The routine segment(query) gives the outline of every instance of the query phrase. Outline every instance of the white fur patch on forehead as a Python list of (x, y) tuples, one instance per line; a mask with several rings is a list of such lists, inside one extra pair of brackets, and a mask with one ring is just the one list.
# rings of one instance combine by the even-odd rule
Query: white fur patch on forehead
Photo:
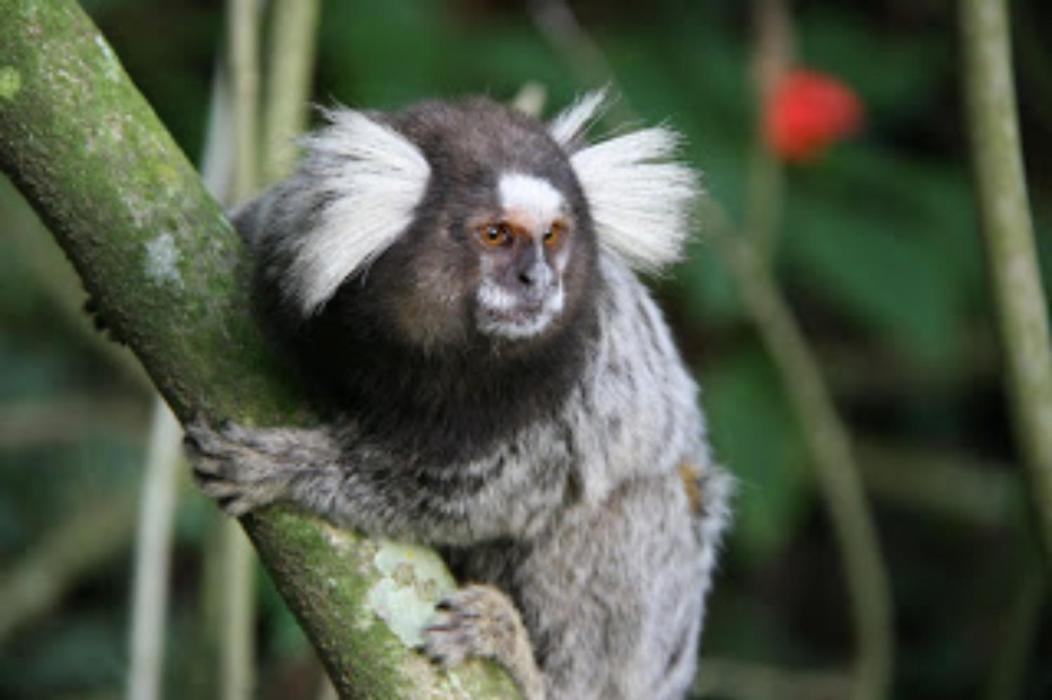
[(581, 97), (568, 108), (556, 116), (548, 126), (549, 133), (553, 139), (563, 147), (571, 150), (575, 143), (580, 140), (593, 122), (599, 118), (600, 114), (608, 102), (609, 91), (606, 87), (587, 93)]
[(498, 192), (501, 206), (505, 212), (514, 211), (523, 213), (534, 218), (538, 225), (546, 225), (559, 216), (563, 209), (564, 199), (561, 193), (548, 181), (542, 178), (518, 173), (506, 173), (500, 176), (498, 184)]
[(313, 313), (328, 301), (348, 276), (363, 269), (393, 244), (412, 222), (415, 208), (423, 198), (430, 174), (430, 166), (418, 147), (395, 130), (355, 110), (341, 109), (325, 112), (331, 125), (304, 140), (309, 152), (301, 170), (320, 181), (312, 186), (325, 189), (328, 197), (313, 226), (300, 237), (290, 272), (291, 292), (300, 302), (305, 313)]
[(658, 127), (635, 131), (584, 148), (571, 155), (571, 163), (589, 203), (599, 242), (622, 257), (632, 268), (653, 273), (680, 258), (685, 241), (689, 236), (693, 209), (700, 190), (696, 173), (689, 167), (673, 160), (679, 141), (678, 133), (666, 128)]

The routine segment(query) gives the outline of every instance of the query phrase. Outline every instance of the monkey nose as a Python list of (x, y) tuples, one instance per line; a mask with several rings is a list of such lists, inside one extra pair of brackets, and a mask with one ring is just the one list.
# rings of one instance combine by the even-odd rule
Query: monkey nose
[(542, 289), (546, 287), (550, 280), (550, 271), (544, 261), (535, 259), (529, 264), (520, 269), (518, 273), (518, 280), (525, 288)]

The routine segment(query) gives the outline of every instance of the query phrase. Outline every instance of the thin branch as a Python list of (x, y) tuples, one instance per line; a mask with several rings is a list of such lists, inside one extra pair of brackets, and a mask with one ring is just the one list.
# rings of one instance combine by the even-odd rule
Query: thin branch
[(166, 404), (159, 397), (155, 399), (140, 499), (132, 597), (129, 675), (127, 700), (151, 700), (161, 697), (170, 562), (180, 469), (183, 462), (181, 445), (182, 429)]
[(836, 411), (818, 365), (767, 264), (745, 236), (726, 231), (716, 239), (734, 276), (745, 307), (765, 347), (778, 369), (783, 386), (798, 421), (830, 513), (845, 570), (858, 646), (856, 683), (852, 697), (874, 699), (886, 697), (889, 689), (892, 661), (891, 608), (888, 579), (873, 522), (866, 501), (848, 433)]
[(255, 194), (259, 171), (259, 153), (258, 122), (260, 70), (259, 65), (260, 23), (261, 16), (259, 0), (227, 0), (227, 28), (228, 56), (232, 94), (232, 134), (234, 141), (234, 173), (230, 204), (236, 204)]
[(1034, 516), (1045, 554), (1045, 566), (1052, 572), (1052, 349), (1049, 342), (1048, 305), (1041, 283), (1028, 202), (1016, 112), (1008, 21), (1004, 0), (963, 0), (959, 3), (963, 43), (962, 76), (966, 93), (981, 219), (994, 295), (999, 312), (1001, 336), (1008, 370), (1008, 384), (1015, 416), (1014, 426), (1027, 469)]
[(236, 520), (222, 519), (219, 531), (222, 554), (220, 560), (223, 572), (221, 582), (222, 603), (219, 610), (221, 619), (218, 631), (221, 639), (220, 654), (220, 698), (227, 700), (247, 699), (254, 696), (255, 676), (255, 623), (256, 619), (255, 592), (255, 557), (251, 544)]
[[(614, 74), (601, 48), (589, 33), (581, 26), (569, 5), (563, 0), (528, 0), (527, 6), (533, 21), (542, 35), (552, 46), (554, 50), (564, 57), (564, 62), (584, 85), (595, 87), (613, 82)], [(623, 95), (618, 95), (618, 99), (611, 105), (609, 113), (613, 120), (624, 123), (636, 121), (637, 117)]]
[(137, 398), (106, 398), (85, 395), (43, 400), (38, 399), (0, 403), (0, 448), (14, 449), (79, 441), (88, 435), (107, 431), (132, 444), (139, 445), (146, 426), (143, 417), (144, 400)]
[(294, 139), (304, 131), (307, 120), (307, 106), (311, 91), (311, 76), (314, 64), (319, 5), (318, 0), (271, 0), (271, 41), (269, 45), (266, 82), (266, 102), (264, 106), (264, 129), (262, 182), (269, 183), (288, 174), (295, 162), (297, 153)]
[[(232, 654), (226, 647), (228, 621), (235, 613), (224, 603), (230, 583), (227, 574), (229, 556), (226, 550), (229, 531), (233, 525), (221, 513), (213, 512), (209, 521), (202, 550), (202, 574), (199, 580), (199, 616), (195, 645), (195, 660), (190, 681), (196, 692), (205, 697), (221, 697), (221, 691)], [(231, 196), (235, 174), (234, 110), (229, 61), (221, 59), (217, 63), (213, 75), (201, 173), (203, 182), (217, 201), (228, 202)]]
[[(849, 431), (839, 416), (818, 363), (774, 277), (770, 260), (781, 210), (783, 173), (770, 154), (754, 155), (749, 194), (750, 211), (747, 225), (760, 226), (759, 230), (745, 230), (743, 235), (727, 232), (718, 242), (734, 277), (746, 309), (768, 353), (779, 370), (781, 380), (804, 437), (821, 490), (826, 499), (845, 572), (857, 647), (852, 698), (878, 700), (888, 695), (892, 674), (893, 644), (890, 586), (873, 520), (863, 489), (859, 466), (854, 457)], [(789, 14), (781, 0), (757, 0), (759, 30), (756, 51), (756, 92), (762, 107), (790, 60), (792, 41)], [(755, 148), (762, 148), (762, 133), (758, 128), (754, 140)]]
[(982, 461), (971, 455), (947, 451), (900, 446), (869, 440), (859, 440), (856, 446), (863, 479), (867, 490), (873, 498), (949, 520), (967, 527), (1021, 529), (1025, 501), (1022, 487), (1011, 465)]
[(754, 4), (755, 44), (752, 69), (756, 109), (755, 121), (748, 172), (749, 181), (747, 191), (749, 199), (743, 229), (751, 237), (761, 254), (769, 260), (774, 253), (781, 214), (784, 181), (782, 164), (769, 149), (764, 137), (764, 107), (768, 103), (782, 78), (792, 65), (794, 41), (790, 16), (784, 0), (756, 0)]
[[(219, 624), (211, 629), (218, 633), (219, 675), (219, 697), (225, 700), (247, 700), (254, 695), (255, 675), (255, 636), (256, 604), (254, 570), (255, 561), (250, 543), (236, 520), (222, 519), (215, 534), (220, 544), (217, 563), (222, 573), (213, 583), (220, 586)], [(229, 204), (241, 202), (255, 193), (259, 179), (258, 130), (259, 95), (259, 49), (261, 26), (261, 12), (258, 0), (227, 0), (227, 32), (229, 72), (231, 89), (231, 131), (225, 135), (234, 145), (232, 157), (234, 167)]]

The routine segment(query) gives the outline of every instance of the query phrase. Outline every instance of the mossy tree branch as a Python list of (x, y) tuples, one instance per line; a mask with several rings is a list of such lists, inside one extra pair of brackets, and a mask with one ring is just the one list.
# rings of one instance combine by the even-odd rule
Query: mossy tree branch
[[(0, 165), (30, 201), (65, 250), (110, 328), (133, 349), (160, 391), (181, 420), (200, 415), (216, 420), (231, 418), (250, 423), (287, 423), (308, 418), (304, 402), (272, 359), (249, 312), (243, 251), (232, 229), (194, 171), (131, 82), (102, 36), (73, 0), (0, 0)], [(506, 676), (477, 662), (450, 674), (439, 674), (423, 658), (408, 649), (430, 611), (430, 603), (453, 584), (444, 570), (427, 552), (371, 541), (289, 512), (268, 509), (243, 521), (276, 585), (314, 643), (342, 696), (366, 698), (435, 697), (507, 697), (515, 693)]]

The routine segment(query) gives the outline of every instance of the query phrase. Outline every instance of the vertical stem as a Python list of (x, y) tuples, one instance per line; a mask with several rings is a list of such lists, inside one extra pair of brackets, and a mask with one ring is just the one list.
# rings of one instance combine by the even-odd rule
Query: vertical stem
[(161, 697), (169, 570), (173, 528), (179, 481), (179, 468), (182, 463), (181, 438), (182, 432), (178, 422), (160, 396), (155, 398), (140, 501), (132, 602), (130, 646), (130, 669), (127, 696), (129, 700), (153, 700)]
[(762, 139), (762, 109), (789, 64), (792, 48), (792, 33), (789, 14), (783, 0), (756, 0), (757, 40), (753, 74), (761, 116), (756, 129), (750, 175), (747, 219), (744, 235), (724, 237), (726, 254), (746, 308), (779, 374), (799, 424), (829, 511), (846, 577), (857, 647), (857, 658), (851, 697), (861, 700), (880, 700), (889, 694), (893, 662), (893, 642), (890, 586), (873, 520), (867, 504), (848, 429), (840, 419), (816, 359), (773, 275), (771, 261), (781, 209), (783, 182), (782, 166), (770, 153)]
[(233, 135), (235, 142), (234, 173), (231, 198), (234, 204), (254, 194), (257, 185), (259, 168), (257, 155), (259, 148), (258, 132), (259, 78), (259, 55), (260, 11), (258, 0), (228, 0), (227, 23), (230, 72), (233, 93), (232, 104)]
[[(615, 77), (600, 46), (578, 21), (572, 9), (565, 0), (528, 0), (527, 9), (535, 26), (556, 51), (565, 56), (567, 64), (581, 82), (594, 87), (606, 83), (613, 83)], [(636, 120), (637, 116), (629, 105), (624, 95), (619, 95), (617, 100), (609, 106), (608, 113), (613, 121), (630, 122)]]
[(1008, 22), (1005, 0), (961, 0), (960, 5), (964, 60), (963, 73), (982, 225), (991, 280), (1000, 318), (1000, 329), (1008, 371), (1008, 385), (1015, 417), (1015, 429), (1027, 469), (1033, 510), (1047, 566), (1052, 565), (1052, 354), (1050, 350), (1047, 301), (1041, 285), (1027, 195), (1016, 114)]
[(767, 146), (764, 137), (764, 116), (767, 105), (782, 78), (790, 67), (793, 51), (793, 32), (788, 10), (784, 0), (754, 0), (754, 19), (756, 36), (752, 67), (757, 109), (750, 164), (748, 171), (749, 178), (745, 230), (753, 239), (761, 254), (769, 261), (777, 244), (777, 229), (781, 214), (783, 179), (782, 165)]
[(782, 163), (773, 155), (765, 142), (761, 132), (757, 130), (753, 137), (748, 170), (747, 207), (744, 215), (745, 221), (743, 225), (744, 232), (751, 237), (758, 251), (766, 261), (771, 261), (775, 255), (778, 243), (778, 229), (782, 214), (782, 206), (784, 182)]
[(254, 696), (255, 602), (254, 569), (255, 560), (250, 542), (236, 520), (224, 519), (221, 530), (223, 556), (222, 607), (223, 625), (219, 632), (221, 640), (220, 697), (224, 700), (248, 699)]
[(266, 81), (267, 100), (264, 108), (263, 182), (268, 183), (285, 176), (293, 166), (296, 156), (295, 137), (304, 131), (311, 86), (311, 75), (314, 63), (316, 30), (319, 11), (319, 0), (271, 0), (271, 32)]
[[(226, 556), (223, 529), (226, 525), (225, 517), (217, 510), (210, 518), (202, 554), (202, 569), (199, 637), (196, 641), (188, 686), (200, 697), (219, 697), (221, 670), (226, 658), (222, 649), (225, 642), (221, 630), (226, 623), (224, 609)], [(208, 190), (217, 201), (228, 201), (232, 189), (234, 150), (231, 140), (233, 136), (232, 96), (228, 69), (223, 60), (216, 65), (213, 77), (201, 170), (202, 179)]]
[(890, 588), (874, 525), (865, 498), (848, 431), (839, 418), (814, 356), (771, 274), (770, 267), (747, 237), (729, 234), (721, 237), (746, 308), (768, 352), (776, 366), (808, 447), (820, 487), (826, 500), (844, 566), (858, 647), (853, 697), (857, 700), (879, 700), (888, 697), (893, 663)]
[[(237, 520), (225, 519), (220, 527), (222, 581), (221, 624), (218, 630), (220, 646), (220, 697), (226, 700), (246, 700), (254, 695), (255, 604), (254, 559), (251, 545)], [(252, 195), (257, 187), (259, 167), (258, 153), (259, 55), (260, 11), (258, 0), (228, 0), (227, 24), (231, 89), (232, 94), (231, 117), (235, 147), (230, 197), (230, 203), (240, 202)]]

